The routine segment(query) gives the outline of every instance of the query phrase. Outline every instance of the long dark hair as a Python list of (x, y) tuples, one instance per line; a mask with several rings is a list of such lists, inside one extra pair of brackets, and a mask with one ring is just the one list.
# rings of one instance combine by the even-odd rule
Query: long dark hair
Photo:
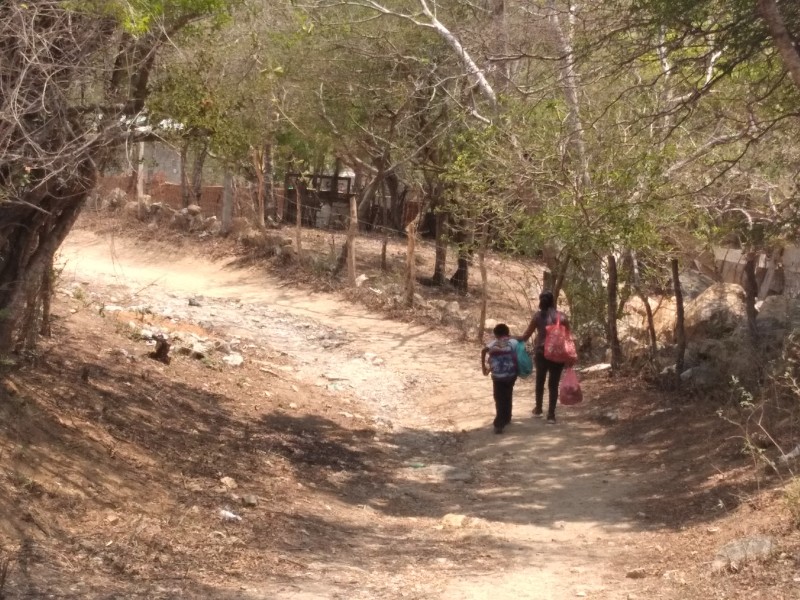
[(542, 292), (539, 296), (539, 311), (545, 312), (555, 307), (554, 295), (550, 290)]

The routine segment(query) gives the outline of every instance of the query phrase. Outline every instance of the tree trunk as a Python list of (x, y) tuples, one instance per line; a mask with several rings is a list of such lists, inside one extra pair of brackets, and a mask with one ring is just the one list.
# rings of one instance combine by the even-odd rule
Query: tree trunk
[(356, 197), (354, 195), (350, 197), (350, 221), (347, 236), (348, 255), (347, 253), (348, 277), (349, 285), (356, 286), (356, 259), (355, 244), (358, 227), (358, 205)]
[(552, 290), (554, 301), (557, 305), (562, 288), (563, 290), (564, 283), (571, 261), (571, 255), (568, 254), (558, 265), (557, 274), (553, 282)]
[(387, 259), (387, 250), (389, 237), (388, 216), (387, 199), (383, 188), (383, 184), (381, 184), (381, 189), (380, 193), (381, 197), (382, 227), (381, 262), (381, 269), (384, 273), (388, 270)]
[(435, 251), (435, 257), (434, 272), (432, 278), (432, 282), (436, 285), (441, 286), (445, 284), (446, 280), (446, 269), (447, 245), (448, 220), (449, 214), (445, 211), (441, 211), (436, 214)]
[(677, 381), (680, 381), (680, 376), (684, 369), (686, 347), (685, 324), (685, 311), (683, 295), (681, 287), (679, 271), (679, 262), (677, 258), (673, 258), (671, 262), (672, 277), (676, 303), (676, 360), (675, 364)]
[(208, 140), (204, 138), (199, 149), (197, 150), (193, 167), (192, 182), (192, 191), (194, 204), (201, 205), (203, 178), (203, 170), (208, 151)]
[(456, 241), (458, 248), (457, 268), (454, 274), (450, 277), (450, 282), (458, 292), (464, 295), (468, 292), (469, 264), (473, 252), (474, 230), (471, 222), (466, 222), (457, 230), (456, 237)]
[(405, 227), (405, 223), (402, 224), (405, 204), (405, 193), (400, 188), (400, 181), (398, 176), (392, 171), (385, 174), (385, 181), (390, 195), (391, 203), (390, 215), (392, 228), (398, 231), (402, 231)]
[(264, 145), (263, 158), (263, 205), (258, 218), (260, 227), (265, 227), (267, 219), (277, 222), (277, 206), (275, 196), (274, 173), (274, 148), (272, 143), (268, 143)]
[(138, 144), (137, 161), (137, 184), (136, 188), (137, 208), (138, 217), (141, 221), (145, 219), (147, 211), (144, 201), (144, 164), (145, 142), (139, 142)]
[(251, 161), (256, 177), (256, 201), (254, 206), (256, 223), (261, 229), (265, 228), (264, 214), (265, 212), (265, 177), (264, 173), (265, 169), (265, 156), (256, 149), (251, 147)]
[(612, 373), (617, 372), (621, 365), (621, 350), (617, 325), (617, 308), (618, 274), (616, 258), (612, 253), (607, 256), (608, 268), (607, 301), (607, 340), (611, 353), (611, 367)]
[[(765, 22), (776, 47), (796, 87), (800, 90), (800, 53), (797, 45), (798, 41), (793, 38), (786, 25), (776, 0), (757, 0), (758, 11)], [(792, 3), (786, 2), (784, 5), (788, 6)]]
[(190, 141), (187, 137), (181, 146), (180, 155), (180, 169), (181, 191), (181, 203), (184, 208), (189, 206), (190, 202), (190, 196), (187, 164)]
[(414, 300), (414, 295), (416, 291), (416, 269), (415, 258), (416, 236), (418, 219), (413, 219), (406, 228), (407, 236), (406, 278), (405, 287), (405, 302), (407, 306), (412, 307)]
[(3, 252), (5, 260), (0, 268), (0, 304), (3, 308), (0, 324), (0, 355), (6, 355), (12, 352), (17, 345), (17, 341), (24, 342), (30, 340), (30, 327), (34, 327), (38, 321), (42, 286), (46, 271), (52, 268), (54, 254), (74, 224), (89, 192), (94, 183), (94, 170), (85, 164), (78, 168), (91, 174), (91, 181), (87, 183), (88, 178), (68, 185), (53, 183), (54, 189), (48, 193), (49, 202), (36, 201), (30, 203), (50, 211), (46, 216), (39, 211), (25, 208), (24, 214), (14, 206), (10, 207), (7, 213), (0, 216), (0, 223), (14, 222), (13, 231), (4, 236), (7, 242)]
[(758, 332), (756, 320), (758, 312), (755, 305), (757, 300), (758, 292), (758, 284), (756, 276), (756, 266), (758, 258), (757, 253), (751, 251), (747, 253), (744, 268), (746, 298), (745, 303), (749, 336), (751, 343), (755, 346), (758, 341)]
[(649, 301), (641, 286), (641, 279), (636, 254), (632, 251), (630, 255), (631, 265), (631, 271), (632, 287), (637, 295), (644, 304), (646, 315), (648, 336), (650, 347), (650, 360), (655, 360), (657, 352), (657, 340), (654, 322), (654, 316)]
[(483, 336), (486, 324), (488, 300), (488, 274), (485, 260), (489, 241), (489, 224), (487, 220), (483, 225), (481, 233), (481, 241), (479, 249), (479, 267), (481, 278), (481, 285), (482, 293), (480, 314), (477, 335), (477, 339), (479, 342), (483, 341)]
[(296, 214), (296, 250), (298, 261), (302, 260), (302, 202), (300, 190), (298, 188), (295, 200)]
[(233, 177), (230, 168), (226, 167), (225, 169), (223, 183), (222, 206), (221, 233), (225, 235), (229, 234), (231, 230), (233, 215)]
[(52, 333), (51, 326), (51, 308), (52, 296), (54, 292), (53, 285), (55, 276), (53, 263), (44, 271), (40, 296), (42, 309), (40, 328), (39, 332), (41, 336), (50, 337)]

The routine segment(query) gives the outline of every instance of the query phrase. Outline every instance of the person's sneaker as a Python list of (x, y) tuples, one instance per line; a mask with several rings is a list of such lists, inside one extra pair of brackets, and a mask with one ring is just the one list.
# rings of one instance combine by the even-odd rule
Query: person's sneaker
[(494, 426), (494, 433), (497, 434), (502, 434), (504, 428), (501, 426)]
[(546, 420), (546, 423), (550, 425), (552, 425), (556, 424), (556, 420), (554, 416), (548, 416)]
[(532, 414), (534, 418), (541, 418), (543, 417), (543, 413), (542, 409), (534, 409)]

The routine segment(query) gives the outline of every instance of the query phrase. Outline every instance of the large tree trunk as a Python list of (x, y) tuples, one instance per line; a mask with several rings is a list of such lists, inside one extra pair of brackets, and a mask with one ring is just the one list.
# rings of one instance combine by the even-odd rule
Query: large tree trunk
[(203, 170), (208, 151), (208, 142), (207, 138), (203, 138), (200, 148), (196, 151), (192, 177), (192, 193), (194, 203), (200, 205), (202, 196), (203, 174)]
[(675, 364), (677, 381), (680, 381), (680, 376), (684, 369), (686, 346), (685, 323), (685, 313), (684, 300), (680, 281), (679, 268), (679, 260), (676, 258), (671, 260), (671, 265), (673, 284), (676, 302), (676, 360)]
[(181, 203), (184, 208), (189, 206), (190, 202), (190, 195), (187, 164), (190, 141), (187, 137), (181, 145), (180, 156), (180, 169), (181, 191)]
[(758, 258), (757, 253), (751, 251), (747, 253), (744, 269), (745, 282), (745, 291), (746, 295), (745, 302), (749, 337), (751, 342), (754, 346), (758, 341), (758, 332), (756, 320), (758, 312), (755, 305), (757, 300), (758, 292), (758, 284), (756, 276), (756, 265)]
[[(757, 0), (758, 11), (765, 22), (768, 30), (779, 53), (796, 86), (800, 90), (800, 51), (798, 51), (798, 41), (793, 38), (786, 25), (778, 4), (775, 0)], [(787, 7), (793, 3), (785, 2)]]
[(95, 169), (87, 163), (77, 169), (84, 175), (66, 183), (60, 183), (54, 179), (42, 185), (42, 189), (30, 192), (30, 205), (42, 207), (42, 211), (22, 205), (10, 203), (0, 211), (0, 255), (3, 259), (0, 268), (0, 305), (2, 312), (0, 323), (0, 355), (8, 355), (20, 344), (29, 347), (32, 339), (31, 328), (35, 328), (40, 321), (43, 284), (46, 274), (51, 270), (55, 253), (72, 227), (95, 180)]
[(474, 232), (473, 223), (466, 221), (458, 228), (455, 239), (458, 248), (457, 269), (450, 279), (450, 283), (462, 294), (468, 293), (469, 275), (469, 265), (473, 252)]
[(145, 219), (147, 211), (144, 200), (144, 180), (145, 142), (138, 142), (137, 162), (137, 176), (136, 195), (138, 211), (138, 217), (141, 221)]
[(268, 219), (274, 222), (277, 220), (277, 206), (275, 197), (274, 174), (274, 148), (272, 143), (268, 143), (264, 145), (263, 156), (263, 205), (258, 218), (259, 225), (263, 227), (266, 225), (266, 220)]
[(637, 256), (632, 250), (630, 254), (632, 287), (639, 298), (643, 302), (646, 314), (647, 327), (650, 350), (650, 357), (651, 361), (656, 358), (657, 350), (657, 340), (654, 322), (654, 315), (647, 296), (641, 286), (641, 280)]
[(434, 272), (432, 278), (433, 283), (440, 286), (445, 284), (446, 280), (445, 269), (446, 271), (448, 221), (449, 215), (446, 211), (441, 211), (436, 214), (435, 249), (435, 255)]
[(350, 285), (355, 286), (356, 282), (356, 259), (355, 244), (358, 227), (358, 206), (356, 197), (354, 195), (350, 197), (350, 222), (349, 224), (346, 243), (348, 248), (347, 260), (348, 272), (348, 281)]
[(403, 231), (406, 224), (402, 223), (405, 205), (405, 190), (401, 190), (401, 183), (399, 178), (394, 171), (390, 171), (384, 175), (386, 184), (388, 189), (391, 201), (391, 207), (390, 212), (392, 228), (398, 231)]
[(233, 217), (233, 176), (229, 168), (226, 167), (224, 174), (223, 186), (222, 205), (221, 233), (224, 235), (230, 233)]
[(416, 236), (418, 219), (413, 219), (406, 228), (407, 236), (406, 276), (405, 287), (405, 304), (410, 307), (413, 306), (414, 299), (414, 295), (416, 291), (416, 259), (415, 255), (416, 243)]
[(621, 365), (621, 350), (617, 325), (617, 306), (618, 274), (616, 258), (612, 253), (607, 256), (608, 268), (607, 301), (607, 340), (611, 353), (611, 367), (612, 373), (618, 371)]
[(265, 156), (256, 149), (251, 147), (251, 161), (256, 177), (256, 200), (254, 208), (255, 210), (256, 223), (261, 229), (265, 228), (265, 221), (264, 217), (265, 209), (265, 178), (264, 174), (265, 168)]

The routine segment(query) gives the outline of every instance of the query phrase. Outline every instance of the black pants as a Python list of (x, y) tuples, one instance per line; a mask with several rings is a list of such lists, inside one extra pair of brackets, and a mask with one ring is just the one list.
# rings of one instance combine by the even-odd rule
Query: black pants
[(496, 409), (496, 416), (493, 423), (495, 427), (504, 427), (511, 422), (513, 389), (517, 378), (515, 377), (511, 379), (501, 380), (493, 379), (493, 392)]
[(565, 364), (553, 362), (545, 358), (543, 353), (537, 351), (535, 358), (536, 379), (535, 384), (535, 410), (537, 414), (542, 412), (545, 382), (547, 379), (549, 396), (549, 404), (547, 414), (548, 418), (554, 418), (558, 395), (560, 379)]

